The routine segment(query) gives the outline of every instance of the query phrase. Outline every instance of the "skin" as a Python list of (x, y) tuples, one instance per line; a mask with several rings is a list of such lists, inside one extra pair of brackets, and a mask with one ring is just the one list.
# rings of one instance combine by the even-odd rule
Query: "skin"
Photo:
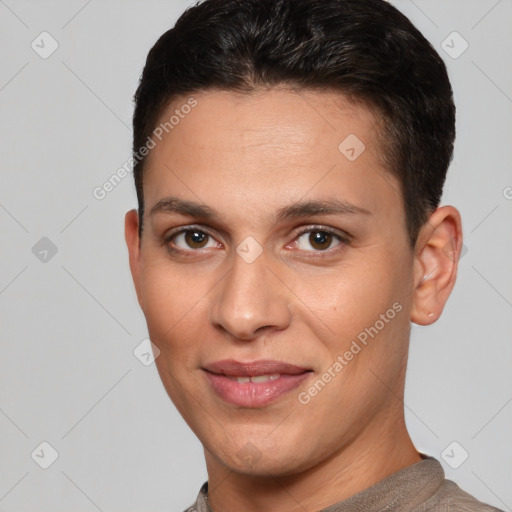
[[(209, 499), (212, 510), (261, 512), (271, 510), (287, 512), (319, 510), (359, 492), (395, 472), (422, 459), (406, 431), (403, 408), (404, 381), (411, 321), (424, 326), (437, 321), (455, 282), (462, 241), (460, 214), (450, 205), (437, 209), (421, 229), (415, 248), (408, 245), (400, 183), (384, 168), (376, 134), (376, 118), (365, 106), (352, 104), (339, 93), (303, 91), (277, 87), (249, 95), (215, 90), (193, 94), (199, 104), (150, 152), (144, 178), (145, 211), (142, 241), (138, 236), (137, 210), (126, 213), (125, 228), (131, 269), (139, 302), (146, 317), (150, 338), (161, 352), (155, 361), (162, 381), (175, 406), (203, 444), (209, 478)], [(238, 360), (273, 359), (312, 369), (307, 381), (275, 402), (259, 408), (238, 407), (223, 401), (213, 390), (202, 369), (209, 362), (230, 358)], [(403, 307), (307, 405), (297, 399), (349, 348), (360, 332), (372, 325), (396, 302)], [(276, 218), (278, 210), (297, 201), (343, 200), (370, 213), (331, 214), (319, 213), (290, 218)], [(204, 205), (216, 212), (216, 219), (164, 211), (148, 214), (159, 201), (170, 196)], [(365, 143), (365, 150), (352, 162), (337, 147), (351, 133)], [(248, 235), (255, 239), (264, 252), (249, 264), (235, 250)], [(199, 240), (180, 236), (165, 240), (175, 228), (192, 224), (210, 235)], [(345, 243), (327, 235), (322, 246), (309, 236), (323, 228), (351, 238)], [(162, 115), (163, 121), (188, 98), (176, 99)]]

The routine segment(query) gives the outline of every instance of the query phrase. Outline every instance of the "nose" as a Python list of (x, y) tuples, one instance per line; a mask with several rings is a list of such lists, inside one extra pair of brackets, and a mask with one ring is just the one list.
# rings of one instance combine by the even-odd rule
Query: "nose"
[(230, 271), (215, 289), (210, 308), (210, 320), (217, 328), (229, 333), (237, 340), (251, 341), (263, 334), (269, 334), (274, 331), (285, 329), (290, 324), (291, 314), (286, 288), (276, 276), (276, 270), (269, 269), (269, 263), (263, 252), (256, 260), (249, 263), (235, 253)]

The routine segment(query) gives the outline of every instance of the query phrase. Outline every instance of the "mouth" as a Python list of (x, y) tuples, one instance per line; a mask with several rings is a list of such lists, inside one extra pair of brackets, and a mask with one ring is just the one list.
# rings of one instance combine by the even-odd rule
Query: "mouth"
[(277, 400), (302, 384), (313, 373), (312, 369), (299, 366), (279, 361), (267, 360), (258, 360), (246, 362), (241, 362), (233, 360), (223, 360), (207, 364), (202, 368), (215, 393), (226, 402), (239, 407), (252, 408), (262, 407)]

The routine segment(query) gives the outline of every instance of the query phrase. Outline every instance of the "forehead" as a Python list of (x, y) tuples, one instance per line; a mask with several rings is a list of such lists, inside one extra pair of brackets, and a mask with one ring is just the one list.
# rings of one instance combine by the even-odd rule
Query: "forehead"
[[(276, 203), (284, 204), (286, 198), (298, 199), (307, 194), (331, 194), (338, 192), (346, 200), (358, 205), (364, 196), (367, 205), (379, 206), (388, 195), (396, 203), (396, 185), (390, 175), (383, 178), (384, 171), (376, 129), (376, 118), (372, 111), (362, 105), (353, 103), (338, 92), (321, 92), (298, 90), (287, 88), (274, 88), (249, 94), (215, 90), (192, 94), (195, 104), (193, 108), (183, 108), (191, 102), (189, 96), (176, 99), (160, 116), (159, 125), (163, 126), (174, 116), (172, 126), (151, 151), (147, 160), (144, 181), (145, 202), (149, 207), (158, 201), (164, 193), (195, 199), (199, 198), (206, 203), (224, 198), (248, 207), (254, 199), (269, 206)], [(382, 186), (383, 181), (388, 183), (386, 191)]]
[(193, 109), (188, 107), (191, 97), (182, 96), (174, 100), (161, 114), (158, 124), (163, 127), (171, 118), (175, 124), (169, 131), (184, 137), (194, 135), (196, 139), (201, 141), (206, 149), (213, 143), (216, 149), (220, 148), (234, 152), (242, 152), (252, 149), (256, 153), (258, 145), (265, 144), (272, 148), (287, 150), (295, 154), (306, 152), (312, 140), (323, 141), (322, 147), (331, 144), (331, 149), (338, 150), (339, 139), (351, 133), (365, 139), (365, 145), (372, 146), (375, 137), (374, 128), (377, 121), (373, 111), (361, 104), (352, 102), (339, 92), (322, 92), (296, 89), (284, 86), (267, 89), (259, 89), (251, 93), (240, 93), (222, 90), (208, 90), (193, 95), (196, 105)]

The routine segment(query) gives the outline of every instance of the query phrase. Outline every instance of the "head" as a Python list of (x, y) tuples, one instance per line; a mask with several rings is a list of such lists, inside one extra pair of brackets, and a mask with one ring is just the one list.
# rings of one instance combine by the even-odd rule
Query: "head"
[[(455, 109), (445, 65), (428, 42), (401, 13), (383, 0), (208, 0), (187, 10), (151, 49), (135, 96), (134, 131), (134, 173), (139, 209), (126, 215), (126, 236), (138, 299), (147, 320), (150, 337), (160, 352), (156, 365), (169, 396), (204, 445), (208, 458), (235, 471), (258, 475), (283, 475), (306, 470), (342, 451), (400, 431), (404, 423), (401, 404), (411, 321), (425, 326), (439, 317), (454, 284), (461, 241), (460, 217), (454, 207), (439, 207), (446, 172), (452, 157), (455, 128)], [(282, 377), (260, 383), (233, 382), (233, 376), (259, 375), (261, 368)]]

